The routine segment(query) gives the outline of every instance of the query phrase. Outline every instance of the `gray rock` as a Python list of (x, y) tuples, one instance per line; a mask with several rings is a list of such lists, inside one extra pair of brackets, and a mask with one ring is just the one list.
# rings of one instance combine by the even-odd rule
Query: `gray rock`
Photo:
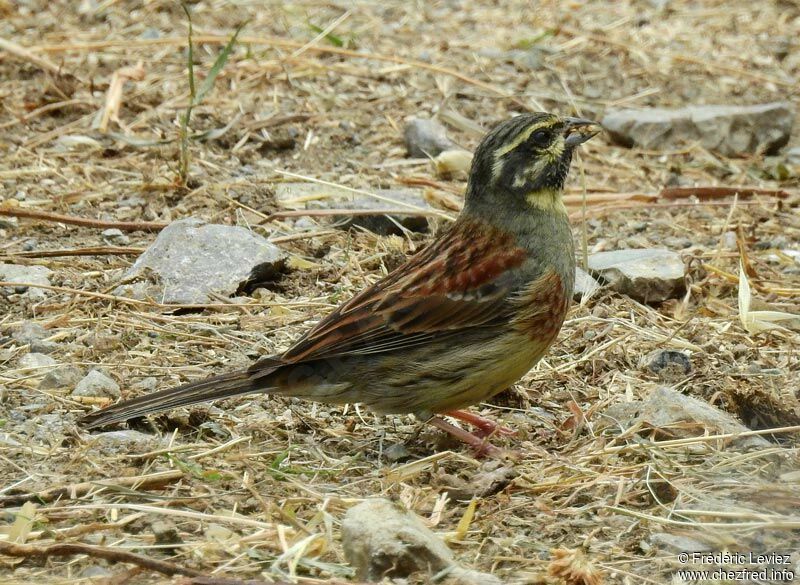
[(728, 231), (723, 233), (721, 237), (721, 245), (723, 249), (728, 250), (737, 250), (737, 237), (736, 232)]
[(404, 131), (404, 137), (408, 156), (415, 158), (434, 158), (442, 152), (448, 150), (459, 149), (458, 145), (449, 139), (445, 128), (435, 120), (414, 117), (409, 120)]
[(115, 244), (122, 245), (126, 245), (130, 243), (130, 238), (126, 235), (119, 229), (115, 228), (111, 228), (103, 231), (101, 234), (105, 240)]
[(114, 575), (114, 571), (108, 568), (96, 565), (92, 565), (83, 569), (80, 573), (81, 579), (95, 579), (110, 578)]
[(630, 249), (595, 253), (589, 256), (589, 268), (596, 276), (600, 276), (615, 290), (643, 303), (654, 303), (681, 296), (685, 290), (684, 273), (684, 265), (679, 254), (665, 249), (653, 248), (655, 249)]
[(134, 450), (150, 447), (159, 440), (154, 436), (134, 430), (127, 429), (125, 430), (105, 432), (90, 435), (89, 440), (93, 447), (102, 449), (108, 451), (119, 451), (123, 450), (127, 452)]
[(573, 299), (577, 301), (584, 299), (588, 300), (590, 298), (601, 288), (601, 285), (589, 274), (580, 267), (576, 267), (575, 281)]
[(83, 372), (77, 367), (70, 365), (60, 365), (46, 374), (39, 386), (39, 390), (58, 390), (60, 394), (68, 394), (74, 389), (83, 377)]
[(33, 372), (34, 374), (39, 373), (44, 374), (44, 368), (52, 367), (57, 365), (56, 360), (46, 354), (33, 352), (26, 354), (20, 358), (18, 365), (19, 368), (38, 370), (43, 370), (40, 372)]
[[(646, 429), (656, 429), (662, 439), (677, 439), (701, 436), (707, 433), (712, 434), (740, 433), (750, 430), (729, 414), (720, 410), (704, 401), (683, 394), (667, 387), (659, 387), (652, 391), (646, 400), (615, 404), (608, 408), (605, 413), (610, 419), (618, 422), (627, 428), (640, 424)], [(731, 439), (731, 445), (740, 448), (763, 448), (771, 445), (767, 440), (759, 436), (750, 436)]]
[(23, 345), (30, 345), (45, 338), (49, 335), (41, 324), (30, 321), (25, 321), (13, 331), (11, 336), (13, 340)]
[(154, 536), (156, 545), (179, 544), (183, 542), (178, 530), (174, 523), (168, 520), (162, 519), (157, 519), (151, 525), (151, 530)]
[(31, 352), (36, 353), (48, 354), (55, 350), (59, 345), (55, 342), (44, 339), (50, 335), (40, 324), (28, 321), (18, 327), (12, 334), (12, 338), (18, 343), (22, 345), (28, 345)]
[(502, 581), (493, 575), (457, 566), (455, 566), (446, 572), (446, 577), (443, 581), (435, 580), (442, 585), (503, 585)]
[(386, 448), (383, 453), (387, 460), (391, 462), (397, 462), (409, 459), (412, 454), (403, 443), (393, 443)]
[(131, 384), (131, 388), (143, 392), (149, 392), (153, 391), (157, 388), (158, 384), (158, 380), (154, 377), (147, 377)]
[[(25, 283), (45, 285), (50, 285), (49, 278), (53, 271), (45, 267), (33, 265), (29, 266), (9, 264), (0, 264), (0, 280), (5, 281), (19, 283)], [(14, 292), (23, 293), (32, 300), (41, 300), (45, 298), (46, 294), (46, 289), (20, 286)]]
[(712, 547), (696, 539), (685, 536), (666, 533), (656, 533), (649, 536), (649, 541), (652, 546), (669, 554), (676, 554), (682, 552), (692, 552), (711, 551)]
[(112, 379), (98, 370), (92, 370), (80, 381), (72, 392), (72, 396), (89, 397), (102, 397), (119, 398), (121, 394), (119, 385)]
[(342, 524), (342, 542), (346, 558), (355, 569), (357, 579), (365, 581), (379, 581), (385, 578), (404, 578), (415, 573), (446, 576), (450, 585), (477, 583), (492, 585), (501, 583), (491, 575), (479, 574), (457, 565), (450, 550), (416, 515), (385, 499), (368, 499), (347, 511)]
[[(335, 225), (343, 230), (352, 227), (361, 227), (379, 235), (402, 235), (401, 227), (410, 231), (422, 233), (429, 231), (428, 216), (408, 215), (388, 215), (380, 213), (373, 215), (344, 216), (334, 216)], [(400, 209), (405, 206), (382, 201), (374, 198), (367, 197), (348, 201), (327, 200), (319, 202), (314, 206), (353, 209), (373, 209), (378, 210), (390, 208)], [(377, 194), (426, 210), (433, 210), (430, 206), (422, 197), (411, 191), (401, 190), (376, 190)]]
[(785, 154), (787, 163), (794, 165), (800, 165), (800, 146), (796, 146), (787, 150)]
[(260, 236), (242, 227), (206, 224), (196, 219), (187, 219), (174, 222), (161, 231), (155, 242), (141, 255), (122, 279), (123, 284), (115, 289), (115, 295), (140, 295), (144, 292), (160, 302), (170, 304), (201, 304), (216, 301), (214, 295), (232, 296), (251, 279), (260, 280), (282, 269), (287, 254)]
[(614, 141), (626, 146), (636, 146), (653, 150), (677, 148), (698, 140), (704, 147), (727, 156), (758, 152), (774, 154), (788, 142), (795, 114), (794, 107), (790, 102), (774, 102), (750, 106), (704, 105), (672, 110), (656, 108), (637, 110), (630, 109), (610, 111), (603, 119), (602, 124)]
[(526, 49), (513, 49), (505, 51), (495, 47), (482, 48), (476, 53), (480, 56), (486, 58), (514, 64), (519, 69), (523, 71), (528, 70), (536, 70), (540, 68), (543, 59), (551, 52), (541, 47), (534, 46)]

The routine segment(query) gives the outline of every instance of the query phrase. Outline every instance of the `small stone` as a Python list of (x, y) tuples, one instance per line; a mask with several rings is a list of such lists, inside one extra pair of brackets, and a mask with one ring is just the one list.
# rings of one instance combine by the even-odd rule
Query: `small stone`
[(666, 553), (673, 554), (684, 552), (699, 552), (712, 550), (712, 547), (697, 540), (686, 536), (676, 535), (665, 533), (658, 533), (650, 535), (649, 540), (650, 544), (656, 548)]
[(25, 321), (11, 335), (12, 339), (22, 345), (29, 345), (45, 338), (49, 335), (41, 324), (30, 321)]
[(444, 151), (458, 149), (460, 148), (448, 138), (446, 130), (441, 124), (434, 120), (414, 117), (409, 120), (404, 131), (404, 137), (408, 156), (415, 158), (434, 158)]
[(132, 384), (131, 383), (131, 388), (138, 391), (145, 392), (151, 392), (155, 390), (158, 386), (158, 382), (157, 378), (151, 376), (142, 379)]
[(661, 380), (666, 381), (676, 381), (686, 377), (690, 373), (692, 368), (689, 356), (682, 352), (674, 350), (657, 350), (649, 355), (646, 359), (648, 368), (654, 373), (658, 375)]
[[(19, 368), (24, 369), (28, 369), (39, 370), (57, 365), (57, 361), (48, 355), (41, 353), (37, 353), (29, 353), (21, 357), (18, 364)], [(43, 372), (33, 372), (34, 374), (39, 373), (45, 374)]]
[(103, 579), (107, 581), (114, 575), (114, 571), (108, 568), (95, 565), (85, 567), (80, 573), (82, 579), (96, 579), (98, 580)]
[(38, 340), (40, 341), (35, 341), (30, 344), (29, 348), (31, 352), (49, 354), (55, 351), (58, 347), (58, 343), (53, 341), (43, 340)]
[(367, 581), (379, 581), (385, 578), (403, 578), (418, 572), (424, 572), (432, 575), (452, 566), (454, 562), (453, 554), (447, 547), (416, 515), (385, 499), (376, 498), (366, 500), (348, 510), (342, 523), (342, 540), (345, 556), (355, 570), (357, 579)]
[(179, 544), (183, 542), (176, 526), (171, 522), (163, 519), (154, 521), (151, 525), (151, 530), (155, 538), (155, 543), (158, 545), (162, 545)]
[(31, 353), (37, 353), (48, 354), (53, 352), (59, 345), (55, 342), (44, 339), (51, 334), (45, 328), (36, 322), (27, 321), (18, 327), (12, 334), (12, 338), (21, 345), (28, 345)]
[(92, 446), (103, 450), (107, 452), (111, 452), (140, 450), (149, 448), (159, 440), (155, 436), (147, 434), (135, 430), (128, 429), (124, 430), (104, 432), (91, 435), (90, 439)]
[(160, 232), (156, 240), (136, 261), (123, 278), (123, 284), (115, 289), (115, 294), (124, 296), (144, 294), (167, 304), (201, 304), (218, 301), (217, 295), (228, 297), (237, 294), (240, 290), (274, 278), (282, 270), (287, 256), (285, 252), (262, 237), (242, 227), (208, 224), (196, 219), (186, 219), (173, 222)]
[(503, 582), (498, 578), (490, 574), (457, 566), (451, 569), (444, 580), (440, 581), (441, 585), (503, 585)]
[(46, 374), (43, 379), (38, 388), (41, 390), (59, 390), (58, 394), (68, 394), (74, 389), (83, 377), (83, 372), (77, 367), (70, 365), (60, 365)]
[(684, 272), (684, 265), (680, 255), (670, 250), (655, 248), (653, 249), (630, 249), (595, 253), (589, 256), (589, 267), (591, 271), (605, 280), (611, 288), (642, 303), (656, 303), (672, 298), (680, 297), (685, 291)]
[[(645, 429), (655, 429), (660, 439), (676, 439), (693, 437), (708, 434), (737, 434), (750, 430), (731, 415), (699, 399), (662, 386), (653, 390), (645, 401), (623, 402), (610, 406), (605, 413), (609, 420), (616, 421), (614, 425), (621, 425), (626, 429), (640, 424)], [(771, 444), (761, 436), (749, 436), (731, 439), (731, 445), (740, 448), (764, 448)]]
[(161, 32), (157, 29), (152, 27), (148, 27), (140, 34), (140, 38), (146, 40), (153, 40), (158, 39), (162, 36)]
[(401, 443), (395, 443), (388, 446), (383, 452), (384, 455), (389, 462), (398, 462), (409, 459), (411, 455), (410, 451)]
[(130, 243), (130, 238), (126, 235), (119, 229), (115, 228), (111, 228), (103, 231), (101, 234), (104, 239), (109, 242), (120, 245), (126, 245)]
[(735, 232), (729, 231), (722, 234), (721, 243), (722, 248), (726, 250), (737, 250), (737, 236)]
[(91, 397), (100, 397), (119, 398), (121, 394), (119, 385), (112, 379), (98, 370), (91, 370), (77, 385), (72, 392), (72, 396)]
[[(53, 272), (44, 266), (30, 265), (32, 266), (8, 264), (0, 264), (0, 280), (15, 283), (26, 283), (50, 286), (49, 277)], [(32, 300), (43, 300), (46, 296), (46, 289), (25, 286), (23, 290), (17, 294), (25, 294)]]
[(703, 147), (726, 156), (733, 156), (750, 153), (774, 154), (789, 141), (795, 114), (794, 106), (788, 101), (748, 106), (712, 105), (692, 106), (673, 110), (654, 108), (635, 110), (630, 109), (609, 111), (601, 123), (614, 141), (627, 147), (636, 146), (651, 150), (674, 149), (698, 140)]

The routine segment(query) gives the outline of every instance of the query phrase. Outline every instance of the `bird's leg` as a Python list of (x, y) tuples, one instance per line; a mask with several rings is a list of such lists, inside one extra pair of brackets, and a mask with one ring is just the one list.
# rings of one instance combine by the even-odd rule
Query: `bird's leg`
[(455, 410), (441, 413), (445, 415), (467, 423), (475, 427), (478, 431), (473, 433), (479, 437), (487, 437), (495, 434), (502, 435), (515, 435), (516, 431), (507, 427), (502, 426), (495, 422), (489, 419), (465, 410)]
[(485, 437), (479, 436), (454, 425), (437, 416), (432, 416), (427, 422), (433, 426), (448, 433), (452, 436), (470, 446), (476, 450), (476, 456), (481, 456), (502, 457), (505, 452), (487, 442)]

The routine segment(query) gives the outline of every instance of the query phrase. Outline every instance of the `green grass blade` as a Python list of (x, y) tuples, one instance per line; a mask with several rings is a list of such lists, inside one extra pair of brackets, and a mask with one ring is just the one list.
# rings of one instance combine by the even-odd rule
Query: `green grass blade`
[(333, 45), (337, 47), (343, 47), (345, 43), (341, 38), (331, 33), (325, 33), (324, 29), (317, 26), (311, 23), (308, 23), (309, 28), (314, 32), (319, 34), (323, 34), (324, 38)]
[(216, 78), (227, 62), (237, 38), (245, 23), (242, 23), (236, 30), (228, 42), (219, 54), (211, 68), (208, 75), (197, 92), (193, 99), (193, 104), (198, 105), (212, 88), (213, 88)]

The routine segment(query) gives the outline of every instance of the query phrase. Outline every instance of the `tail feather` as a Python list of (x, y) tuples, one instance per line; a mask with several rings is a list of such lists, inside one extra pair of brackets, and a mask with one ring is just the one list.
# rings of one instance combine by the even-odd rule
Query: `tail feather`
[(263, 381), (257, 383), (253, 381), (252, 371), (242, 370), (212, 377), (180, 386), (159, 391), (132, 399), (120, 402), (85, 416), (80, 423), (88, 428), (92, 428), (164, 411), (178, 407), (256, 392), (264, 391), (265, 387)]

